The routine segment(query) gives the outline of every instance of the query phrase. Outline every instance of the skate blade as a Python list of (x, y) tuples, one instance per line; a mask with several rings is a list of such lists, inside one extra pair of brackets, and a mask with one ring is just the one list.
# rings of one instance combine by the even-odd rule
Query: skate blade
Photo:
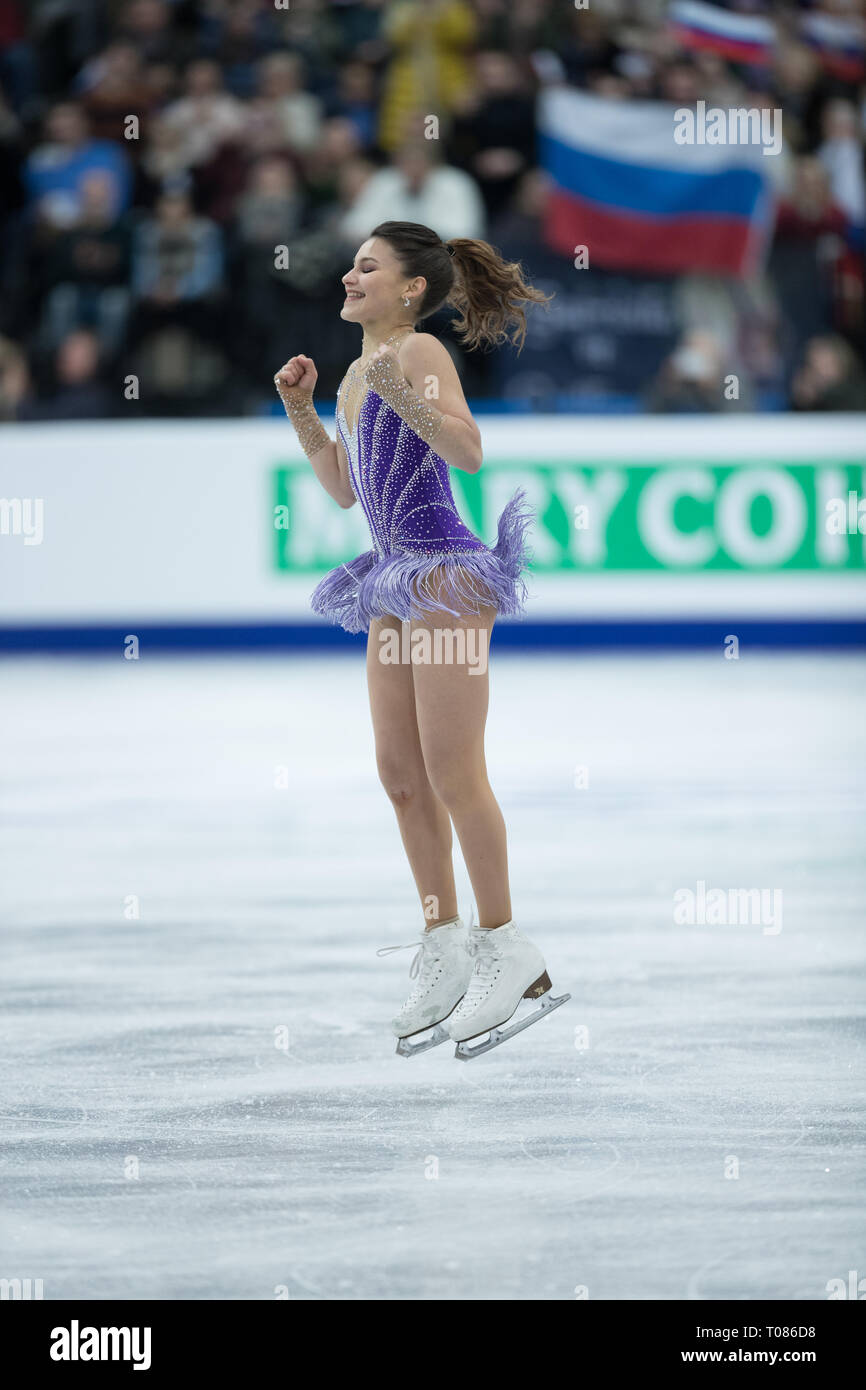
[(456, 1043), (455, 1058), (461, 1060), (470, 1060), (491, 1050), (532, 1025), (551, 1012), (571, 999), (571, 995), (567, 993), (554, 998), (549, 992), (539, 998), (539, 1007), (523, 1020), (490, 1029), (487, 1035), (479, 1034), (484, 1040), (471, 1047), (472, 1038)]
[(450, 1039), (450, 1035), (441, 1024), (436, 1024), (427, 1037), (418, 1042), (413, 1042), (412, 1037), (418, 1035), (412, 1035), (398, 1040), (396, 1048), (397, 1055), (404, 1057), (410, 1057), (427, 1051)]

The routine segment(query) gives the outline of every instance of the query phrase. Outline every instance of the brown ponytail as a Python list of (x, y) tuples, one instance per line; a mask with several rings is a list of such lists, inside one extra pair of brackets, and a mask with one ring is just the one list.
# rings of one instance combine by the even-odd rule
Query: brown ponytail
[(490, 244), (478, 239), (456, 238), (446, 243), (431, 229), (420, 224), (385, 221), (369, 234), (387, 240), (408, 276), (424, 276), (428, 286), (419, 305), (418, 319), (427, 318), (446, 302), (459, 312), (454, 328), (469, 349), (502, 344), (509, 341), (521, 350), (526, 336), (526, 315), (524, 304), (532, 303), (548, 304), (551, 297), (526, 283), (519, 262), (506, 262)]
[(481, 239), (457, 238), (447, 243), (456, 271), (454, 284), (446, 301), (461, 313), (454, 327), (464, 343), (471, 349), (484, 345), (499, 345), (509, 341), (521, 351), (526, 335), (526, 303), (548, 304), (551, 297), (525, 282), (520, 262), (506, 262), (491, 245)]

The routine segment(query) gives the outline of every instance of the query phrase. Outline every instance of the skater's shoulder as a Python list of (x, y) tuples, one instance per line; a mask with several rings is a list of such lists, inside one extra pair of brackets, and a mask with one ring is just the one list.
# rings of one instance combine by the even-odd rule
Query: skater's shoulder
[(400, 344), (400, 355), (406, 354), (442, 354), (449, 357), (446, 347), (439, 338), (428, 332), (417, 331), (407, 334)]
[(451, 357), (441, 340), (429, 333), (416, 331), (407, 335), (400, 345), (399, 358), (404, 371), (424, 369), (437, 370), (451, 363)]

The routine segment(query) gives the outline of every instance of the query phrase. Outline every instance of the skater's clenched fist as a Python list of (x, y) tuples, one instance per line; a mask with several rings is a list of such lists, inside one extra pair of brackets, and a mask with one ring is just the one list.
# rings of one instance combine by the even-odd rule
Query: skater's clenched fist
[(404, 378), (398, 354), (392, 346), (382, 342), (370, 357), (365, 373), (365, 379), (371, 384), (378, 380), (399, 380)]
[(310, 357), (303, 355), (296, 355), (288, 360), (274, 376), (274, 381), (279, 394), (285, 402), (287, 392), (291, 390), (298, 390), (312, 394), (317, 381), (317, 371), (313, 361)]

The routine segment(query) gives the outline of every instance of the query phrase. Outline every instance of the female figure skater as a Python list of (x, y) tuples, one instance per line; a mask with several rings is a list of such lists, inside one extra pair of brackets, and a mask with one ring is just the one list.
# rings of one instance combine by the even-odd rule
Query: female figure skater
[[(489, 549), (462, 523), (450, 490), (449, 467), (475, 474), (482, 464), (481, 440), (450, 356), (438, 339), (415, 328), (446, 301), (459, 311), (458, 332), (470, 348), (526, 337), (525, 303), (547, 297), (524, 282), (519, 264), (506, 264), (485, 241), (458, 238), (448, 243), (422, 224), (384, 222), (363, 243), (343, 281), (347, 295), (340, 317), (363, 328), (362, 354), (350, 366), (338, 392), (336, 444), (325, 432), (312, 402), (317, 372), (309, 356), (292, 356), (273, 380), (321, 486), (343, 508), (361, 503), (375, 547), (325, 576), (312, 595), (312, 608), (352, 632), (368, 631), (367, 673), (379, 775), (396, 811), (400, 832), (427, 920), (412, 971), (418, 980), (392, 1024), (401, 1055), (411, 1055), (452, 1037), (462, 1058), (496, 1045), (570, 996), (554, 1000), (543, 957), (512, 920), (504, 820), (487, 779), (483, 737), (488, 705), (487, 646), (495, 615), (520, 613), (524, 599), (525, 534), (531, 520), (517, 492), (499, 518), (497, 544)], [(452, 821), (459, 839), (477, 904), (479, 924), (467, 931), (458, 914), (452, 860)], [(523, 997), (542, 1000), (537, 1013), (505, 1030)], [(393, 658), (409, 633), (412, 661)], [(453, 654), (482, 650), (484, 661), (453, 660)], [(489, 1031), (489, 1042), (469, 1050), (466, 1041)]]

